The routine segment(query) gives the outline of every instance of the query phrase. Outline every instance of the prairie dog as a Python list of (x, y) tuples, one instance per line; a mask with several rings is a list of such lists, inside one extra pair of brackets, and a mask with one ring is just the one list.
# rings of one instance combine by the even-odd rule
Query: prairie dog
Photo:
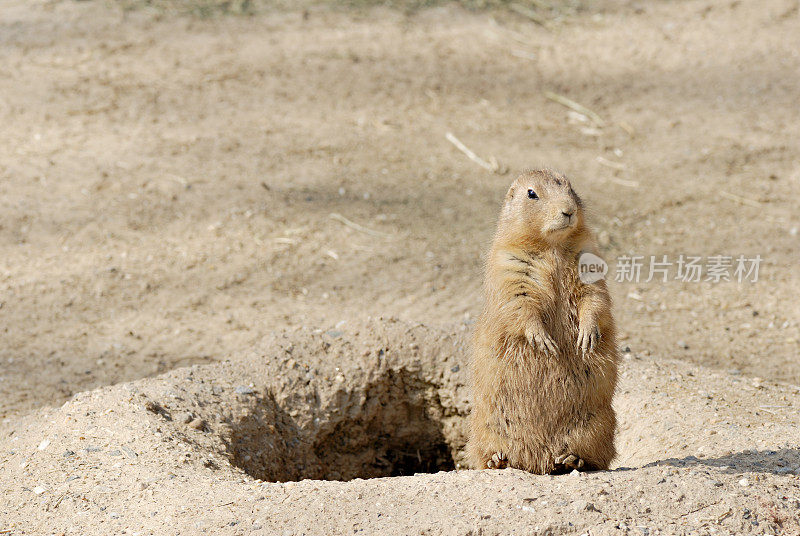
[(616, 417), (611, 404), (617, 381), (618, 353), (610, 299), (604, 279), (587, 285), (579, 277), (578, 259), (582, 252), (596, 250), (585, 221), (582, 203), (565, 176), (549, 170), (524, 171), (508, 189), (486, 266), (484, 308), (475, 328), (471, 368), (473, 399), (467, 455), (474, 469), (513, 467), (539, 474), (606, 469), (616, 454), (614, 443)]

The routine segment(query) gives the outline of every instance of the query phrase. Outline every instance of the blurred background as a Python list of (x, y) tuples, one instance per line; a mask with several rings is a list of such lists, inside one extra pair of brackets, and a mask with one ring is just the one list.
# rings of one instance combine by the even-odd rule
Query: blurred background
[(335, 330), (367, 314), (470, 329), (481, 305), (482, 256), (489, 244), (500, 203), (511, 180), (525, 167), (550, 167), (566, 173), (585, 202), (603, 254), (611, 266), (622, 255), (762, 256), (758, 281), (700, 282), (664, 281), (610, 282), (623, 348), (656, 358), (685, 360), (748, 376), (800, 383), (799, 202), (800, 180), (800, 20), (797, 0), (574, 1), (530, 0), (280, 2), (195, 0), (4, 0), (0, 13), (0, 418), (59, 403), (77, 391), (151, 375), (185, 365), (220, 360), (248, 348), (269, 332), (303, 325)]

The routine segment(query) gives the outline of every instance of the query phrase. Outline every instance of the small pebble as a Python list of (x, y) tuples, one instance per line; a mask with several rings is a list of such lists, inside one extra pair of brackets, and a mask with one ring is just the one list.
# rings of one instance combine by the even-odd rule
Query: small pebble
[(46, 439), (42, 441), (41, 442), (37, 447), (39, 451), (42, 451), (46, 449), (50, 444), (51, 443), (50, 440)]
[(47, 489), (41, 486), (37, 486), (32, 490), (36, 495), (40, 495), (44, 493), (46, 490)]
[(238, 386), (234, 389), (236, 393), (242, 395), (250, 395), (254, 393), (254, 391), (251, 387), (247, 386)]
[(743, 487), (746, 487), (750, 485), (750, 481), (746, 478), (742, 478), (742, 479), (738, 481), (738, 484)]
[(597, 511), (597, 510), (593, 503), (591, 503), (585, 500), (577, 500), (573, 505), (573, 510), (578, 513), (585, 511)]
[(199, 418), (196, 418), (189, 423), (189, 426), (194, 429), (197, 430), (201, 431), (205, 429), (206, 424), (204, 420)]

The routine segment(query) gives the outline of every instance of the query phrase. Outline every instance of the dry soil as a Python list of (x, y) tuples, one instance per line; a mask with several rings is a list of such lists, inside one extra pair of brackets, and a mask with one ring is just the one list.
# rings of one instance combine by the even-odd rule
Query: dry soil
[[(547, 11), (547, 28), (510, 11), (470, 12), (451, 5), (409, 13), (397, 10), (259, 9), (253, 15), (202, 18), (101, 2), (7, 0), (0, 10), (0, 530), (16, 534), (213, 533), (528, 534), (798, 534), (800, 361), (798, 195), (800, 188), (800, 19), (797, 0), (644, 3), (600, 2), (562, 16)], [(618, 399), (620, 456), (613, 472), (542, 478), (521, 473), (453, 471), (460, 467), (469, 394), (465, 389), (466, 339), (480, 304), (481, 265), (502, 196), (516, 171), (540, 165), (565, 171), (586, 202), (612, 276), (620, 255), (762, 256), (758, 282), (698, 282), (663, 281), (611, 282), (626, 364)], [(448, 131), (498, 170), (493, 173), (470, 160), (446, 138)], [(547, 98), (549, 91), (591, 108), (599, 121)]]

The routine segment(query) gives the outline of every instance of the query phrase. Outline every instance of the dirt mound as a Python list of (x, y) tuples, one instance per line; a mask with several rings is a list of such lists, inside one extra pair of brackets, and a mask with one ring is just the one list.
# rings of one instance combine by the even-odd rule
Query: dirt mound
[(238, 392), (251, 393), (245, 406), (223, 427), (222, 436), (233, 464), (260, 480), (281, 481), (309, 478), (336, 480), (407, 475), (453, 469), (461, 459), (465, 441), (464, 418), (468, 410), (463, 364), (455, 359), (464, 355), (464, 338), (394, 321), (384, 323), (373, 321), (354, 330), (347, 336), (339, 330), (277, 335), (258, 351), (266, 359), (271, 359), (266, 377), (274, 379), (258, 395), (250, 387), (240, 388)]
[[(404, 475), (454, 469), (461, 461), (466, 438), (465, 423), (468, 407), (464, 360), (466, 345), (463, 332), (451, 334), (393, 320), (372, 320), (352, 329), (287, 331), (268, 337), (256, 350), (220, 365), (194, 367), (155, 379), (126, 385), (136, 412), (172, 440), (191, 445), (208, 455), (203, 464), (215, 467), (220, 459), (262, 481), (285, 481), (311, 479), (344, 480)], [(122, 386), (94, 392), (93, 396), (112, 395)], [(82, 394), (64, 408), (84, 399)]]
[(61, 407), (7, 423), (9, 434), (0, 440), (0, 483), (5, 503), (4, 525), (22, 533), (69, 532), (79, 520), (83, 532), (164, 531), (176, 525), (232, 533), (261, 529), (265, 534), (328, 534), (362, 530), (367, 533), (498, 534), (534, 527), (551, 534), (610, 533), (641, 527), (675, 535), (703, 525), (734, 533), (771, 533), (800, 530), (797, 514), (800, 461), (796, 387), (750, 381), (675, 362), (659, 362), (627, 353), (616, 405), (620, 416), (619, 457), (615, 471), (557, 477), (531, 475), (517, 471), (451, 471), (461, 465), (469, 404), (465, 366), (467, 357), (466, 330), (437, 328), (391, 320), (372, 320), (328, 330), (299, 329), (272, 334), (253, 350), (222, 363), (181, 369), (153, 378), (79, 394)]

